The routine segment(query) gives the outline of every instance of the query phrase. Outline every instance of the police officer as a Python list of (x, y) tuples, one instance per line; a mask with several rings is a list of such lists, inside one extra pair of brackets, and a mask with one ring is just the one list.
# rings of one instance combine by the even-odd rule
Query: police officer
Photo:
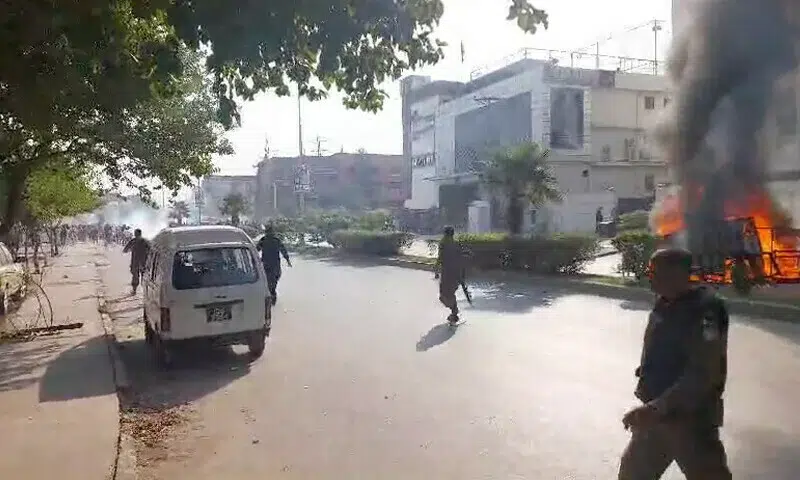
[(456, 292), (458, 288), (464, 280), (464, 254), (460, 245), (454, 240), (454, 227), (448, 226), (444, 228), (443, 236), (439, 244), (438, 254), (436, 262), (436, 269), (435, 278), (439, 279), (439, 300), (446, 308), (450, 309), (450, 314), (447, 319), (449, 323), (457, 323), (459, 320), (459, 310), (456, 297)]
[(618, 479), (623, 480), (658, 480), (672, 462), (676, 462), (688, 480), (730, 480), (731, 476), (724, 448), (718, 436), (723, 417), (723, 396), (727, 371), (727, 339), (729, 320), (725, 305), (708, 287), (693, 287), (690, 281), (692, 257), (688, 251), (672, 248), (658, 251), (651, 258), (651, 284), (657, 298), (645, 331), (640, 366), (635, 370), (638, 381), (635, 395), (643, 404), (624, 414), (623, 425), (632, 432), (630, 441), (622, 456)]

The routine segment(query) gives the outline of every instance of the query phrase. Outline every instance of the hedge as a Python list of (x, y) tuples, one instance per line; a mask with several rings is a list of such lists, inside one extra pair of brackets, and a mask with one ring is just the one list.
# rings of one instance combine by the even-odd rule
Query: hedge
[(414, 239), (414, 235), (406, 232), (367, 230), (346, 229), (336, 231), (331, 234), (330, 239), (331, 244), (336, 248), (351, 252), (382, 256), (387, 256), (398, 255), (402, 248), (410, 246)]
[(647, 272), (650, 257), (658, 247), (659, 242), (659, 238), (648, 231), (644, 230), (635, 230), (621, 233), (612, 240), (612, 244), (617, 251), (621, 253), (621, 259), (618, 271), (624, 275), (632, 275), (638, 280), (644, 278)]
[(619, 232), (646, 230), (649, 228), (649, 222), (650, 214), (648, 211), (640, 210), (631, 212), (620, 215), (617, 228)]
[(553, 236), (529, 235), (512, 236), (500, 233), (491, 233), (487, 234), (458, 234), (455, 239), (470, 252), (472, 267), (485, 270), (501, 269), (524, 270), (537, 273), (553, 274), (557, 273), (568, 274), (576, 274), (581, 272), (587, 263), (595, 257), (599, 248), (598, 237), (591, 235), (561, 234)]

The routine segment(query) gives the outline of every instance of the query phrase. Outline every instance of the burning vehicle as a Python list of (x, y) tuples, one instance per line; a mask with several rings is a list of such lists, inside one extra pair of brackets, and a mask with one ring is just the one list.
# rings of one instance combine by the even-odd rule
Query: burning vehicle
[(686, 198), (677, 192), (667, 196), (662, 200), (651, 221), (655, 232), (666, 243), (684, 246), (694, 253), (694, 280), (709, 283), (739, 284), (737, 288), (749, 290), (749, 286), (756, 284), (773, 284), (800, 283), (800, 231), (791, 227), (789, 218), (774, 202), (766, 191), (757, 191), (744, 196), (741, 203), (728, 202), (724, 207), (723, 214), (718, 221), (700, 218), (706, 223), (693, 229), (686, 226), (691, 221), (692, 201), (703, 202), (702, 191), (698, 191), (693, 198)]

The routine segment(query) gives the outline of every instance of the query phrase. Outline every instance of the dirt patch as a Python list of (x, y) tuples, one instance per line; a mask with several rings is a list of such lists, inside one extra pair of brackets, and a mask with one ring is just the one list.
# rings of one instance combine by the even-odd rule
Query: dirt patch
[(169, 459), (171, 455), (171, 445), (188, 430), (194, 416), (194, 411), (187, 405), (168, 406), (164, 405), (154, 405), (137, 397), (122, 400), (121, 419), (121, 430), (134, 440), (137, 468), (140, 478), (158, 478), (154, 471), (160, 463)]

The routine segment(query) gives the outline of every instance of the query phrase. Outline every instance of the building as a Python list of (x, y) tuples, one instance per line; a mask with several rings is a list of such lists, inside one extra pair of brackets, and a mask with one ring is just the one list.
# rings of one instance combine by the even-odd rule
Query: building
[(329, 156), (282, 157), (269, 158), (259, 163), (257, 177), (256, 217), (261, 219), (276, 215), (294, 216), (308, 208), (332, 209), (341, 208), (356, 210), (382, 208), (396, 209), (402, 206), (409, 190), (403, 156), (362, 153), (337, 153)]
[[(648, 148), (646, 131), (668, 101), (665, 78), (652, 74), (622, 71), (646, 67), (653, 71), (653, 61), (612, 57), (594, 58), (595, 66), (603, 67), (612, 59), (616, 68), (582, 68), (564, 67), (555, 58), (536, 59), (537, 51), (526, 50), (511, 63), (489, 73), (477, 75), (468, 83), (435, 81), (417, 76), (405, 78), (401, 86), (408, 112), (404, 114), (404, 152), (411, 160), (412, 195), (405, 203), (406, 208), (418, 211), (438, 211), (443, 220), (463, 228), (467, 226), (469, 205), (476, 201), (490, 203), (491, 228), (503, 228), (501, 201), (481, 189), (474, 171), (474, 164), (499, 148), (529, 141), (539, 142), (550, 148), (553, 171), (565, 196), (565, 202), (529, 214), (528, 228), (552, 231), (582, 231), (594, 229), (596, 209), (601, 207), (607, 216), (619, 205), (626, 210), (640, 208), (652, 201), (657, 185), (666, 180), (666, 166)], [(575, 56), (563, 51), (571, 65)]]
[(220, 207), (225, 197), (233, 193), (241, 194), (245, 199), (246, 203), (252, 208), (254, 206), (256, 198), (256, 177), (251, 175), (211, 175), (203, 178), (200, 187), (202, 194), (195, 193), (195, 201), (202, 201), (202, 218), (217, 219), (224, 217), (220, 211)]

